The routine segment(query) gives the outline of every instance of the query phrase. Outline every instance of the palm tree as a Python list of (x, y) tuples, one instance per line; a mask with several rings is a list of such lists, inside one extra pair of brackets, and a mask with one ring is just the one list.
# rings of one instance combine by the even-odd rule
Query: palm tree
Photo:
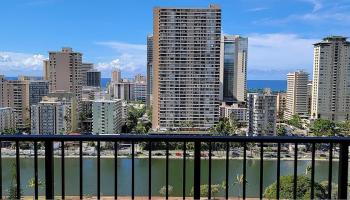
[[(32, 178), (28, 181), (27, 186), (27, 187), (32, 188), (36, 187), (35, 186), (35, 180), (36, 179)], [(38, 180), (38, 183), (37, 183), (40, 188), (43, 184), (41, 180)]]
[(239, 196), (238, 195), (239, 199), (241, 195), (241, 186), (243, 186), (243, 183), (247, 183), (246, 179), (244, 178), (243, 174), (239, 175), (237, 174), (236, 178), (233, 183), (233, 185), (237, 185), (239, 186), (238, 190)]
[(312, 168), (310, 165), (308, 165), (305, 170), (305, 174), (306, 176), (311, 172)]

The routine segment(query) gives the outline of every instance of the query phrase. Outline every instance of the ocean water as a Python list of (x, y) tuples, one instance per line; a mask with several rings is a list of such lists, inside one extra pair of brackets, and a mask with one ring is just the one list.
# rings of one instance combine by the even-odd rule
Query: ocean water
[[(247, 83), (248, 90), (254, 90), (266, 88), (271, 88), (273, 92), (274, 91), (286, 91), (287, 85), (287, 81), (285, 80), (248, 80)], [(101, 81), (101, 86), (104, 88), (106, 88), (107, 84), (110, 82), (110, 78), (102, 78)], [(16, 77), (5, 77), (11, 80), (15, 80), (18, 78)]]
[[(248, 90), (253, 90), (266, 88), (270, 88), (274, 91), (286, 91), (287, 85), (287, 81), (285, 80), (248, 80), (247, 83)], [(105, 88), (110, 80), (110, 78), (102, 78), (101, 83), (102, 87), (104, 87)]]

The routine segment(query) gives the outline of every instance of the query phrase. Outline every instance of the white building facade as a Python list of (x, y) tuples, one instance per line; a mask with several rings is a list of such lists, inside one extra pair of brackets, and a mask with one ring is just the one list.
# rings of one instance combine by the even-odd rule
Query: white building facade
[(102, 100), (97, 100), (93, 101), (92, 109), (93, 123), (92, 132), (95, 134), (115, 134), (120, 133), (122, 124), (122, 100), (118, 99), (111, 100), (107, 100), (101, 99)]
[(16, 129), (15, 116), (12, 108), (8, 107), (1, 107), (0, 110), (0, 134), (2, 131), (9, 130), (14, 130)]
[(276, 130), (276, 117), (277, 119), (276, 113), (277, 99), (276, 95), (266, 94), (250, 93), (247, 98), (248, 110), (248, 135), (271, 135), (275, 134)]
[(43, 97), (42, 101), (36, 105), (31, 105), (31, 134), (54, 135), (60, 134), (61, 135), (70, 133), (71, 129), (71, 106), (70, 102), (61, 101), (57, 98)]

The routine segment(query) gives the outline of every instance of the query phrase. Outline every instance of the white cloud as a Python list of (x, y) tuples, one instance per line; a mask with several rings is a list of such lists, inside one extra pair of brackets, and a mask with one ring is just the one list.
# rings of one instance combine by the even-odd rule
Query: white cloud
[(330, 23), (334, 25), (335, 24), (342, 26), (348, 26), (348, 23), (343, 23), (346, 21), (350, 21), (350, 9), (349, 11), (350, 6), (349, 1), (341, 1), (343, 0), (335, 1), (310, 0), (300, 0), (312, 5), (312, 9), (310, 11), (302, 12), (296, 12), (281, 18), (268, 18), (260, 20), (255, 21), (254, 24), (277, 25), (286, 25), (293, 22), (301, 22), (312, 23), (313, 26), (315, 23), (327, 25), (329, 26)]
[(46, 59), (43, 55), (39, 54), (30, 54), (26, 53), (10, 52), (0, 51), (0, 74), (4, 74), (8, 76), (16, 76), (20, 74), (25, 74), (36, 75), (41, 74), (42, 69), (43, 65), (43, 60)]
[(97, 63), (96, 68), (102, 72), (102, 77), (110, 77), (112, 70), (117, 68), (122, 70), (123, 76), (130, 77), (137, 73), (146, 73), (147, 46), (140, 44), (132, 44), (114, 41), (109, 41), (107, 42), (97, 42), (96, 44), (104, 46), (110, 48), (114, 50), (115, 54), (112, 59), (108, 60), (109, 61), (104, 61)]
[(302, 0), (304, 1), (312, 4), (313, 6), (313, 8), (312, 12), (316, 12), (323, 8), (323, 5), (321, 0)]
[(250, 12), (257, 12), (269, 9), (266, 7), (257, 7), (255, 8), (248, 9), (245, 11)]
[(301, 69), (305, 70), (311, 73), (312, 72), (313, 48), (313, 43), (315, 43), (320, 39), (315, 39), (303, 38), (295, 34), (286, 34), (277, 33), (273, 34), (252, 34), (248, 36), (249, 40), (248, 69), (248, 79), (284, 79), (287, 73), (294, 70)]

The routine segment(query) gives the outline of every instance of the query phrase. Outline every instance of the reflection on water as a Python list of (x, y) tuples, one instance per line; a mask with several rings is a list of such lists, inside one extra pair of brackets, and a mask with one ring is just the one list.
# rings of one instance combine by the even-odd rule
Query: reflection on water
[[(75, 158), (66, 158), (65, 163), (66, 195), (79, 195), (79, 159)], [(118, 181), (118, 191), (119, 195), (129, 195), (131, 192), (131, 159), (127, 158), (120, 158), (118, 161), (118, 169), (117, 173)], [(96, 187), (96, 159), (92, 158), (84, 158), (83, 165), (83, 185), (84, 195), (95, 195), (97, 190)], [(114, 160), (107, 158), (101, 158), (101, 191), (102, 195), (114, 195)], [(148, 195), (148, 159), (135, 159), (135, 195)], [(257, 197), (259, 190), (259, 182), (260, 160), (247, 160), (247, 197)], [(182, 167), (183, 161), (179, 159), (171, 159), (169, 162), (169, 184), (173, 186), (172, 196), (182, 196)], [(152, 191), (153, 195), (159, 195), (159, 189), (165, 185), (165, 159), (152, 159)], [(27, 186), (28, 181), (34, 177), (34, 163), (32, 158), (21, 158), (20, 164), (21, 170), (21, 182), (23, 195), (33, 195), (34, 189)], [(229, 165), (229, 190), (230, 196), (238, 196), (239, 192), (239, 185), (233, 185), (236, 176), (242, 174), (242, 168), (243, 164), (241, 160), (230, 160)], [(212, 184), (222, 183), (225, 179), (225, 160), (212, 160)], [(264, 188), (276, 181), (276, 161), (269, 160), (264, 162)], [(15, 158), (3, 158), (3, 190), (4, 196), (11, 182), (12, 172), (11, 167), (15, 161)], [(316, 161), (316, 169), (315, 173), (316, 181), (320, 181), (327, 180), (328, 174), (328, 161)], [(193, 160), (187, 160), (186, 167), (186, 191), (189, 195), (193, 184)], [(56, 195), (60, 195), (61, 189), (61, 164), (59, 158), (55, 158), (55, 191)], [(281, 176), (286, 175), (291, 175), (293, 172), (293, 161), (281, 161)], [(202, 160), (201, 179), (202, 184), (206, 184), (208, 180), (208, 160)], [(44, 159), (39, 158), (39, 179), (44, 182)], [(298, 161), (298, 173), (303, 174), (310, 161)], [(338, 163), (334, 161), (333, 166), (333, 181), (336, 182)], [(44, 195), (44, 185), (40, 190), (40, 195)]]

